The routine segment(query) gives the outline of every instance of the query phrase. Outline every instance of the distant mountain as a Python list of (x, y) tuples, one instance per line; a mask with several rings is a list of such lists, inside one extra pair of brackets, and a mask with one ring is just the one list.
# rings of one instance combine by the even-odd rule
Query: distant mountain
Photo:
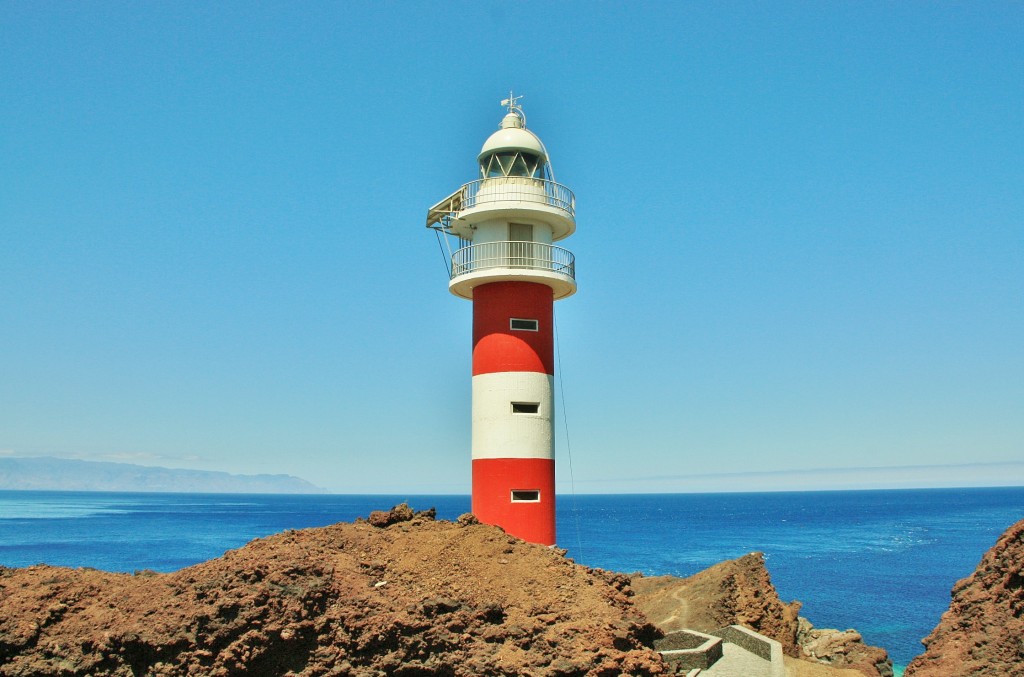
[(211, 493), (320, 493), (324, 490), (302, 479), (288, 475), (239, 475), (220, 472), (141, 466), (132, 464), (62, 459), (47, 457), (0, 458), (0, 490), (43, 490)]

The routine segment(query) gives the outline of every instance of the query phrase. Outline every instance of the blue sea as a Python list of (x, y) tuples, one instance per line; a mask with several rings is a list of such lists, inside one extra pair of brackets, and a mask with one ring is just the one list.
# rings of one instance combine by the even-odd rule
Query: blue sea
[[(857, 628), (869, 643), (885, 647), (899, 668), (923, 650), (919, 640), (931, 631), (948, 605), (953, 582), (972, 573), (983, 554), (1009, 525), (1024, 518), (1024, 487), (1004, 488), (728, 494), (615, 495), (561, 496), (558, 511), (559, 544), (579, 563), (617, 571), (686, 576), (719, 562), (755, 551), (764, 552), (771, 577), (784, 601), (803, 601), (802, 614), (818, 627)], [(0, 566), (17, 567), (39, 563), (127, 572), (143, 569), (171, 571), (218, 556), (252, 539), (286, 530), (349, 521), (406, 500), (417, 510), (435, 506), (441, 519), (452, 519), (469, 510), (469, 496), (259, 495), (152, 494), (0, 491)]]

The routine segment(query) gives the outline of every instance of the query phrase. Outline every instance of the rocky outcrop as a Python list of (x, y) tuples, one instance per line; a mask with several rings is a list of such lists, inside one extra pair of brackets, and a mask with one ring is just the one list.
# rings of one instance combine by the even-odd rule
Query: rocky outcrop
[(915, 658), (905, 672), (905, 677), (1013, 677), (1024, 676), (1024, 519), (1011, 526), (984, 556), (974, 573), (953, 586), (951, 604), (932, 633), (922, 641), (926, 648), (925, 653)]
[(759, 552), (720, 564), (688, 578), (633, 576), (609, 573), (576, 565), (559, 550), (522, 542), (465, 514), (455, 523), (435, 521), (433, 509), (417, 513), (403, 504), (351, 524), (284, 533), (255, 541), (218, 559), (170, 574), (139, 572), (129, 575), (45, 566), (0, 570), (0, 676), (57, 675), (451, 675), (663, 675), (668, 668), (650, 647), (661, 634), (651, 619), (666, 632), (685, 628), (709, 633), (736, 623), (779, 641), (790, 655), (821, 661), (789, 660), (786, 674), (813, 677), (889, 674), (884, 651), (864, 646), (857, 633), (815, 629), (797, 616), (801, 604), (780, 601)]
[(668, 576), (647, 577), (635, 573), (630, 583), (635, 593), (635, 603), (659, 629), (665, 632), (688, 629), (709, 633), (731, 624), (743, 625), (782, 644), (784, 653), (791, 656), (800, 656), (797, 640), (799, 602), (782, 603), (764, 564), (763, 554), (755, 552), (734, 560), (723, 562), (687, 578)]
[(522, 542), (489, 525), (445, 523), (400, 507), (367, 521), (285, 533), (255, 541), (220, 558), (170, 574), (143, 572), (132, 575), (45, 566), (0, 570), (0, 675), (379, 675), (655, 675), (665, 671), (659, 655), (648, 647), (660, 633), (631, 605), (627, 577), (573, 564), (561, 551)]
[(821, 663), (812, 662), (804, 659), (798, 659), (784, 656), (786, 677), (863, 677), (860, 671), (844, 668), (837, 668)]
[(800, 617), (797, 640), (802, 656), (834, 667), (856, 670), (867, 677), (892, 677), (894, 673), (891, 662), (885, 649), (865, 644), (862, 637), (856, 630), (816, 629), (807, 619)]
[[(687, 629), (710, 633), (730, 624), (742, 625), (781, 643), (785, 655), (841, 670), (851, 670), (868, 677), (890, 677), (894, 674), (886, 650), (865, 644), (857, 631), (815, 630), (808, 620), (799, 617), (800, 602), (783, 603), (769, 577), (762, 553), (755, 552), (734, 560), (723, 562), (687, 578), (668, 576), (646, 577), (635, 573), (630, 583), (635, 593), (635, 603), (659, 629), (666, 633)], [(818, 674), (808, 670), (806, 674)]]
[[(406, 503), (402, 503), (387, 511), (372, 511), (369, 516), (367, 521), (373, 526), (381, 528), (389, 526), (401, 522), (410, 521), (417, 515)], [(429, 511), (424, 511), (419, 516), (432, 519), (437, 513), (432, 507)]]

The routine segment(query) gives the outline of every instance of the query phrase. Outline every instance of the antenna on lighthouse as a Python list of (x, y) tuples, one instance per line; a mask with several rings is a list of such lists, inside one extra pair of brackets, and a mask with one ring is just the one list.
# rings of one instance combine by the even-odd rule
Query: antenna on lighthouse
[(509, 97), (500, 102), (501, 106), (507, 107), (509, 113), (517, 116), (521, 121), (524, 129), (526, 125), (526, 119), (525, 114), (519, 102), (520, 99), (525, 98), (525, 95), (513, 96), (513, 90), (510, 90)]

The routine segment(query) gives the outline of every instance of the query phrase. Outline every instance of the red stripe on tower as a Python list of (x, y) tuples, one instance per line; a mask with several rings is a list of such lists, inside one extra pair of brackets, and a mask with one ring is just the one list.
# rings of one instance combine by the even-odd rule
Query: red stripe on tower
[[(542, 284), (522, 282), (494, 282), (474, 288), (473, 300), (473, 375), (506, 371), (529, 371), (554, 374), (552, 321), (553, 315), (553, 294), (551, 288)], [(513, 328), (513, 320), (519, 320), (515, 324), (518, 328)]]
[(473, 459), (472, 476), (473, 512), (482, 522), (501, 526), (509, 533), (527, 541), (551, 545), (555, 543), (556, 532), (554, 515), (555, 477), (553, 459), (497, 459)]

